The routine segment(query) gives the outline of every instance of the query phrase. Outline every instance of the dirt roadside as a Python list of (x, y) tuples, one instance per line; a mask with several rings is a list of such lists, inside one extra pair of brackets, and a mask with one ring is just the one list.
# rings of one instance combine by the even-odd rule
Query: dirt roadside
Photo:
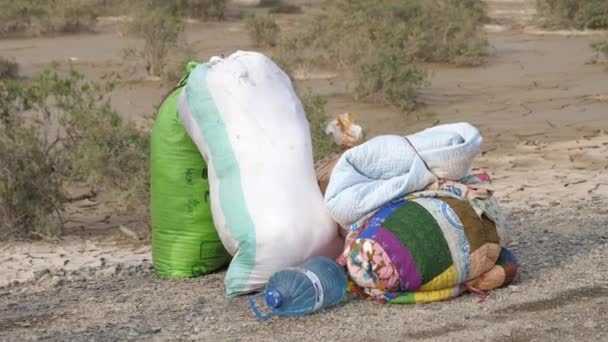
[(479, 303), (476, 296), (467, 295), (451, 302), (412, 306), (382, 305), (351, 298), (344, 305), (313, 315), (295, 319), (272, 319), (267, 322), (258, 322), (248, 307), (247, 298), (228, 300), (223, 297), (223, 273), (190, 280), (173, 281), (159, 280), (146, 262), (134, 265), (108, 266), (42, 276), (39, 280), (20, 285), (0, 288), (0, 340), (13, 341), (35, 340), (60, 341), (175, 340), (266, 340), (287, 341), (323, 340), (352, 341), (441, 340), (546, 341), (600, 341), (608, 338), (608, 327), (604, 324), (608, 318), (608, 233), (605, 228), (608, 212), (605, 201), (566, 201), (558, 206), (541, 206), (530, 210), (514, 209), (508, 219), (512, 242), (510, 246), (522, 265), (521, 273), (515, 285), (493, 292), (485, 302)]

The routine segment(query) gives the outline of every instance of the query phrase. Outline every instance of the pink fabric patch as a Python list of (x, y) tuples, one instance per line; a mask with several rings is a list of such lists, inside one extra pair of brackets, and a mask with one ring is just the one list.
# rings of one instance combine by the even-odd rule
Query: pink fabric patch
[(364, 289), (370, 295), (376, 296), (399, 290), (400, 282), (399, 275), (395, 267), (390, 258), (381, 246), (373, 240), (359, 239), (350, 244), (346, 252), (346, 264), (352, 281)]
[(486, 172), (479, 172), (481, 173), (476, 173), (475, 176), (477, 179), (483, 182), (491, 182), (491, 179), (488, 173)]

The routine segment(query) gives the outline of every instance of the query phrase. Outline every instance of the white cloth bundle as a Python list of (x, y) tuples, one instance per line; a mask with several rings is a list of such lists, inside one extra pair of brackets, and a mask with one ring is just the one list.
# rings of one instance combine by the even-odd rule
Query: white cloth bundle
[[(468, 123), (457, 123), (436, 126), (406, 137), (390, 135), (379, 136), (349, 150), (344, 153), (333, 170), (325, 195), (325, 202), (332, 216), (340, 225), (347, 227), (364, 216), (392, 201), (415, 191), (421, 190), (435, 181), (439, 177), (444, 179), (457, 180), (463, 178), (471, 168), (474, 159), (480, 151), (482, 138), (477, 129)], [(415, 151), (410, 144), (414, 145)]]

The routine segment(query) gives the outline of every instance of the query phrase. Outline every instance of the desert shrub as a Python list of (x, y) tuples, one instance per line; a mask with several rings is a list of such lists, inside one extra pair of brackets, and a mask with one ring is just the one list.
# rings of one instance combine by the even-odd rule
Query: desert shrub
[(113, 82), (103, 83), (96, 83), (85, 80), (83, 75), (72, 69), (67, 76), (62, 77), (57, 73), (47, 72), (42, 74), (38, 79), (52, 86), (55, 109), (59, 110), (58, 116), (61, 128), (65, 135), (62, 139), (63, 146), (70, 152), (70, 178), (75, 179), (81, 179), (91, 183), (93, 188), (97, 185), (122, 192), (130, 190), (135, 184), (134, 180), (141, 181), (147, 170), (147, 139), (131, 125), (123, 121), (122, 117), (111, 107), (109, 95), (114, 88)]
[(542, 19), (543, 26), (550, 28), (565, 28), (588, 29), (597, 29), (608, 28), (608, 1), (602, 0), (537, 0), (536, 4), (538, 12)]
[(278, 5), (283, 1), (279, 0), (260, 0), (258, 6), (261, 7), (273, 7)]
[(35, 27), (42, 19), (47, 14), (47, 10), (42, 6), (37, 6), (34, 1), (30, 1), (26, 0), (22, 1), (6, 0), (0, 0), (0, 8), (3, 8), (0, 12), (0, 34), (3, 36), (7, 36), (25, 34), (33, 34), (40, 30), (39, 28)]
[(0, 36), (20, 36), (41, 35), (59, 33), (68, 33), (88, 31), (93, 30), (95, 25), (97, 16), (96, 3), (92, 0), (88, 1), (84, 0), (61, 0), (49, 1), (27, 0), (0, 0), (0, 32)]
[(595, 54), (593, 61), (597, 63), (604, 61), (604, 62), (608, 62), (608, 40), (603, 40), (605, 41), (600, 41), (592, 43), (591, 47)]
[(175, 0), (176, 6), (177, 14), (181, 16), (208, 19), (212, 18), (223, 19), (228, 0)]
[(325, 133), (326, 126), (329, 121), (325, 107), (327, 102), (322, 96), (314, 95), (309, 91), (300, 96), (310, 127), (312, 141), (314, 160), (316, 161), (340, 151), (339, 147), (335, 143), (332, 137)]
[(378, 99), (408, 109), (412, 108), (418, 89), (425, 84), (426, 74), (421, 68), (420, 62), (444, 62), (462, 65), (477, 65), (482, 63), (487, 53), (488, 42), (482, 26), (487, 20), (484, 2), (476, 0), (335, 0), (325, 2), (323, 13), (318, 15), (300, 31), (282, 38), (275, 53), (285, 64), (298, 65), (319, 65), (336, 66), (352, 74), (356, 82), (355, 90), (361, 96)]
[(95, 3), (92, 1), (78, 0), (59, 0), (55, 1), (50, 1), (49, 19), (51, 32), (71, 33), (91, 31), (95, 26), (98, 13), (95, 7)]
[(113, 16), (124, 15), (125, 11), (129, 8), (129, 4), (135, 2), (132, 0), (128, 2), (121, 0), (95, 0), (96, 4), (98, 10), (100, 15), (107, 16)]
[(289, 4), (282, 1), (278, 1), (277, 3), (273, 5), (269, 11), (269, 13), (274, 14), (295, 14), (302, 13), (302, 9), (299, 5)]
[(483, 23), (487, 21), (484, 2), (476, 0), (337, 0), (326, 2), (324, 13), (316, 16), (306, 29), (287, 38), (287, 43), (299, 48), (307, 48), (305, 53), (296, 50), (293, 54), (325, 63), (336, 62), (350, 64), (371, 49), (380, 50), (388, 48), (402, 49), (403, 54), (419, 62), (441, 62), (478, 65), (486, 54), (487, 38), (482, 28)]
[(248, 16), (245, 20), (245, 26), (250, 35), (251, 39), (254, 41), (257, 46), (275, 46), (278, 40), (280, 30), (278, 26), (272, 17), (272, 16), (267, 15), (265, 16)]
[(356, 95), (362, 99), (371, 100), (382, 103), (390, 103), (405, 111), (411, 110), (415, 108), (418, 89), (422, 86), (427, 84), (427, 73), (413, 62), (403, 62), (403, 57), (399, 50), (388, 50), (388, 49), (368, 54), (370, 55), (361, 59), (355, 70), (357, 77)]
[(110, 189), (118, 201), (131, 204), (131, 208), (145, 202), (148, 147), (147, 138), (138, 133), (133, 127), (125, 123), (117, 113), (111, 109), (108, 96), (112, 89), (112, 84), (103, 84), (86, 81), (81, 74), (71, 70), (65, 77), (54, 71), (45, 71), (34, 79), (25, 81), (4, 80), (0, 85), (0, 237), (41, 235), (48, 236), (61, 234), (62, 221), (61, 210), (70, 199), (66, 194), (64, 184), (72, 182), (83, 182), (96, 191)]
[(185, 47), (187, 48), (181, 49), (174, 54), (173, 59), (164, 69), (162, 79), (165, 84), (172, 87), (180, 81), (184, 75), (184, 73), (189, 62), (195, 61), (197, 60), (196, 55), (191, 48)]
[(129, 32), (134, 35), (144, 40), (144, 46), (142, 51), (130, 51), (143, 59), (147, 73), (151, 76), (161, 76), (163, 72), (170, 52), (177, 46), (180, 35), (183, 31), (184, 27), (181, 21), (173, 12), (170, 6), (159, 5), (154, 1), (151, 2), (139, 10), (134, 19), (129, 25)]
[(201, 19), (223, 19), (226, 7), (229, 0), (131, 0), (127, 1), (119, 0), (95, 0), (98, 4), (98, 6), (105, 15), (119, 15), (124, 14), (125, 10), (146, 8), (148, 6), (167, 6), (175, 16)]
[(14, 79), (18, 78), (19, 74), (19, 66), (15, 61), (7, 59), (3, 57), (0, 57), (0, 80), (3, 79)]
[[(34, 233), (59, 235), (61, 226), (58, 220), (64, 200), (62, 187), (64, 170), (67, 166), (65, 154), (59, 150), (56, 142), (43, 130), (51, 124), (51, 117), (43, 110), (37, 110), (40, 105), (41, 91), (35, 87), (23, 87), (15, 81), (0, 81), (0, 239), (10, 236), (29, 236)], [(35, 116), (26, 122), (23, 113), (34, 110)]]
[(271, 53), (271, 57), (274, 63), (278, 65), (287, 75), (293, 83), (293, 84), (297, 89), (298, 84), (295, 80), (294, 73), (296, 65), (292, 61), (290, 55), (292, 51), (285, 51), (285, 46), (282, 44), (278, 44), (275, 48)]

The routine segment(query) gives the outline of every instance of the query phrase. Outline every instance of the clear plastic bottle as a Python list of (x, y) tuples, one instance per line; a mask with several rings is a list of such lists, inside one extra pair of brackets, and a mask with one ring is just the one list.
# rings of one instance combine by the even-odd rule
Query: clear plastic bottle
[[(333, 260), (325, 257), (312, 257), (300, 266), (286, 269), (275, 273), (270, 278), (264, 291), (250, 298), (250, 304), (256, 316), (262, 320), (266, 320), (274, 315), (287, 316), (296, 316), (305, 315), (340, 303), (345, 297), (347, 285), (347, 277), (344, 269)], [(264, 297), (266, 306), (271, 310), (269, 314), (263, 315), (256, 306), (255, 301), (257, 297)]]

